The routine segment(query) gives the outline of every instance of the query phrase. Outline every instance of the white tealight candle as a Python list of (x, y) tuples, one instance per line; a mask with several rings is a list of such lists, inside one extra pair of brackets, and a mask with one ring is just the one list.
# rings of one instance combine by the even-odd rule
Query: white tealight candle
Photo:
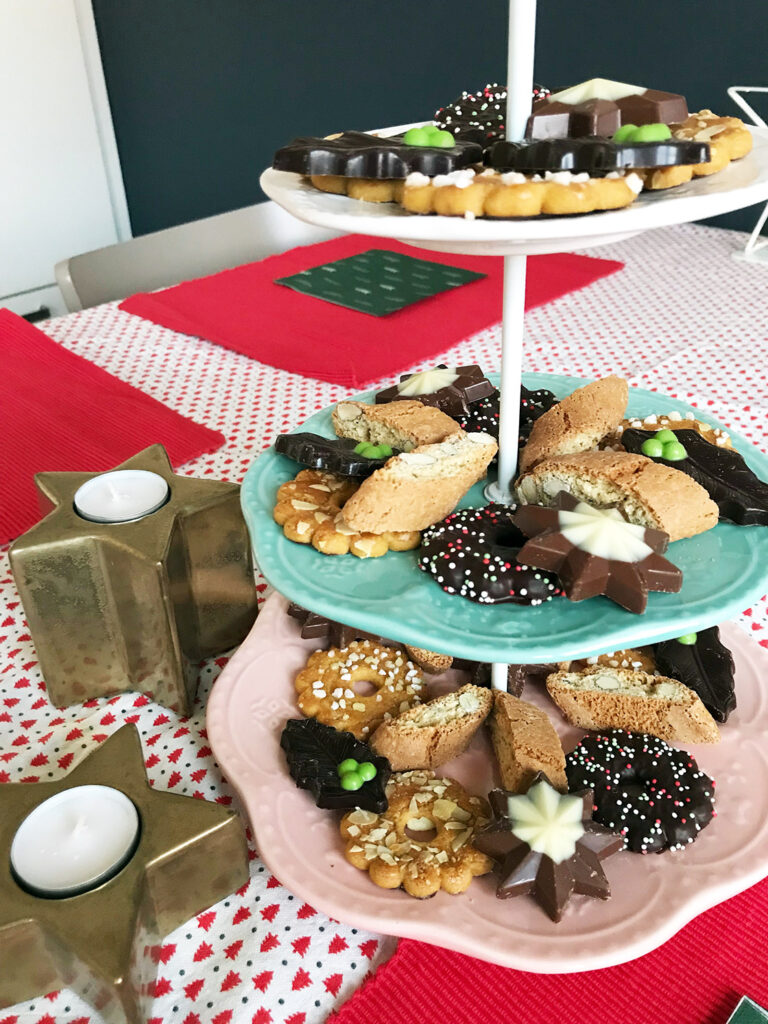
[(77, 490), (74, 497), (75, 510), (82, 518), (101, 523), (120, 523), (138, 520), (157, 510), (167, 501), (169, 490), (166, 480), (158, 474), (143, 470), (119, 470), (92, 477)]
[(10, 857), (13, 870), (21, 885), (36, 895), (53, 898), (72, 896), (91, 890), (117, 874), (135, 852), (140, 828), (139, 815), (132, 801), (120, 791), (111, 787), (92, 785), (84, 785), (62, 791), (39, 804), (21, 823), (12, 841)]

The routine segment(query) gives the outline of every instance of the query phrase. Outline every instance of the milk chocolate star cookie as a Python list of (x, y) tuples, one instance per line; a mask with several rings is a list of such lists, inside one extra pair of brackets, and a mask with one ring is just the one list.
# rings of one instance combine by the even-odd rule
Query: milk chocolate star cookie
[(496, 861), (499, 880), (496, 896), (501, 899), (530, 894), (554, 922), (559, 922), (572, 895), (579, 894), (604, 900), (610, 897), (610, 887), (600, 862), (624, 848), (623, 838), (592, 820), (593, 792), (587, 789), (567, 794), (558, 793), (543, 773), (537, 773), (525, 794), (513, 794), (499, 789), (492, 791), (489, 797), (494, 818), (491, 824), (477, 832), (474, 838), (475, 847)]
[(575, 602), (599, 595), (604, 595), (630, 611), (640, 614), (646, 609), (648, 591), (678, 592), (682, 585), (682, 572), (659, 553), (666, 550), (669, 538), (662, 532), (629, 523), (616, 508), (597, 509), (562, 490), (551, 508), (533, 505), (522, 506), (514, 515), (513, 522), (530, 539), (516, 555), (519, 562), (558, 573), (566, 597)]

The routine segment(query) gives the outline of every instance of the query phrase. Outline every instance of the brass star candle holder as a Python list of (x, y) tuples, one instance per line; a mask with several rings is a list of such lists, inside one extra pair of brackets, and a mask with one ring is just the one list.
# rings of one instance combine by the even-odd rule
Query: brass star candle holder
[(58, 707), (127, 690), (146, 692), (158, 702), (182, 714), (190, 714), (196, 690), (199, 661), (230, 648), (246, 637), (257, 611), (250, 543), (240, 508), (238, 484), (175, 475), (163, 446), (155, 444), (106, 474), (63, 472), (38, 473), (35, 478), (46, 517), (11, 545), (11, 565), (51, 701)]
[[(106, 1019), (141, 1024), (146, 1018), (143, 1000), (152, 987), (147, 978), (140, 977), (141, 950), (244, 884), (249, 877), (246, 841), (238, 815), (214, 803), (152, 790), (148, 783), (136, 727), (124, 725), (64, 778), (55, 782), (0, 785), (0, 1009), (63, 987), (74, 989)], [(104, 815), (104, 803), (92, 803), (97, 791), (99, 799), (116, 798), (117, 817)], [(87, 889), (71, 896), (73, 878), (64, 877), (72, 872), (81, 873), (73, 888)], [(106, 867), (106, 877), (88, 878), (88, 872)]]

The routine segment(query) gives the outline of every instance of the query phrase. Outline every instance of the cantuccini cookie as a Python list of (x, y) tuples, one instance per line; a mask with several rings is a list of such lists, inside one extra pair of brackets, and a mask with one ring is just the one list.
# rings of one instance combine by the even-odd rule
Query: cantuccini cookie
[(357, 489), (357, 482), (328, 473), (315, 470), (302, 470), (292, 481), (288, 481), (279, 487), (273, 517), (282, 528), (286, 538), (297, 543), (309, 544), (325, 555), (341, 555), (349, 553), (361, 558), (380, 557), (390, 550), (409, 550), (419, 546), (420, 536), (418, 531), (388, 531), (376, 534), (351, 528), (345, 521), (342, 508), (346, 499)]
[[(344, 507), (344, 518), (353, 529), (375, 532), (420, 530), (442, 519), (452, 511), (459, 500), (473, 484), (484, 477), (488, 466), (498, 450), (498, 445), (489, 435), (478, 433), (467, 434), (460, 432), (437, 444), (424, 445), (389, 460), (385, 466), (368, 477)], [(391, 403), (396, 406), (405, 403)]]
[(381, 756), (386, 757), (395, 771), (424, 768), (435, 769), (463, 752), (490, 711), (492, 703), (491, 690), (468, 684), (457, 690), (440, 696), (416, 707), (379, 726), (371, 738), (371, 747)]
[(437, 443), (460, 431), (458, 424), (448, 415), (417, 400), (412, 400), (376, 405), (353, 401), (340, 402), (332, 412), (333, 427), (338, 436), (352, 438), (359, 442), (369, 442), (376, 445), (386, 444), (403, 451), (409, 451), (418, 446)]
[(540, 709), (508, 693), (496, 690), (494, 694), (494, 704), (490, 722), (492, 739), (503, 788), (513, 792), (524, 792), (538, 772), (544, 772), (556, 788), (564, 792), (568, 788), (565, 773), (565, 756), (558, 736), (547, 714)]
[(617, 507), (630, 522), (667, 533), (671, 541), (695, 535), (714, 527), (718, 520), (718, 509), (705, 490), (691, 478), (666, 465), (657, 464), (645, 456), (613, 451), (589, 451), (545, 459), (523, 475), (516, 483), (516, 492), (521, 503), (551, 506), (561, 491), (566, 491), (578, 499), (600, 508)]
[(625, 379), (612, 375), (590, 383), (578, 389), (539, 417), (533, 424), (528, 441), (521, 454), (520, 465), (521, 472), (525, 472), (544, 459), (552, 456), (570, 454), (595, 448), (606, 435), (615, 431), (625, 415), (628, 398), (628, 386)]
[(488, 873), (492, 866), (491, 860), (472, 846), (472, 839), (477, 829), (489, 823), (490, 810), (484, 798), (469, 795), (455, 780), (437, 777), (430, 771), (413, 771), (392, 775), (386, 789), (388, 808), (381, 816), (359, 809), (345, 815), (340, 826), (341, 835), (346, 842), (345, 858), (358, 869), (368, 871), (372, 882), (383, 888), (392, 889), (402, 887), (411, 897), (426, 898), (441, 890), (454, 894), (465, 892), (474, 877)]
[[(383, 722), (421, 702), (423, 679), (419, 670), (398, 651), (373, 642), (365, 641), (352, 641), (347, 647), (314, 652), (309, 658), (305, 667), (296, 676), (295, 685), (298, 695), (297, 704), (302, 713), (323, 723), (350, 732), (359, 740), (368, 736)], [(373, 692), (356, 692), (363, 687)]]
[(572, 725), (594, 730), (615, 728), (647, 733), (668, 741), (684, 743), (718, 743), (720, 738), (716, 724), (698, 696), (684, 684), (668, 677), (636, 671), (595, 665), (580, 672), (557, 672), (547, 678), (547, 691)]

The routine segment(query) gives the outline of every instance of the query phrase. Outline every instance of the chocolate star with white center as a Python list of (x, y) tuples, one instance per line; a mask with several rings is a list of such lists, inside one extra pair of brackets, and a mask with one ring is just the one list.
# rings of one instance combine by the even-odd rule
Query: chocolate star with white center
[(496, 861), (499, 880), (496, 896), (502, 899), (528, 894), (533, 896), (554, 922), (560, 921), (572, 894), (578, 894), (604, 900), (610, 897), (610, 887), (600, 862), (623, 848), (623, 838), (592, 821), (593, 791), (588, 789), (562, 795), (552, 785), (544, 773), (538, 772), (524, 796), (497, 789), (488, 794), (494, 818), (490, 825), (476, 833), (473, 842), (476, 848)]
[(520, 506), (513, 519), (515, 525), (530, 539), (516, 555), (517, 560), (530, 566), (557, 572), (566, 596), (574, 602), (603, 594), (632, 613), (641, 613), (645, 610), (649, 591), (677, 593), (682, 587), (682, 572), (659, 553), (666, 550), (669, 540), (668, 534), (628, 522), (617, 508), (598, 509), (561, 490), (550, 508), (536, 505)]

